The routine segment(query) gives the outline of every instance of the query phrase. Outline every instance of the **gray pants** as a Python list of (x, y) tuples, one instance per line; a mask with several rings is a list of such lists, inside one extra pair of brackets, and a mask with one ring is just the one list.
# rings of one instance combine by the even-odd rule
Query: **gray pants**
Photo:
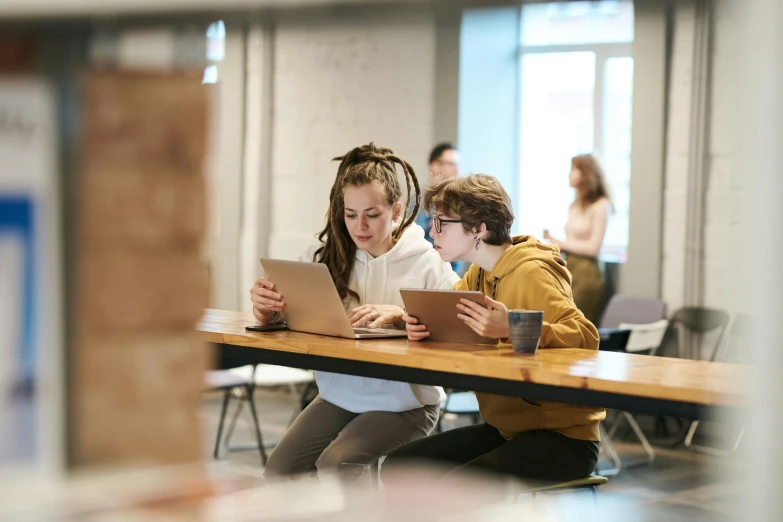
[(365, 473), (368, 467), (393, 450), (428, 435), (436, 425), (439, 413), (439, 404), (402, 412), (373, 411), (360, 414), (352, 413), (322, 399), (318, 396), (297, 418), (287, 431), (270, 456), (265, 468), (265, 477), (270, 480), (313, 472), (338, 472), (341, 479), (350, 482), (358, 481)]

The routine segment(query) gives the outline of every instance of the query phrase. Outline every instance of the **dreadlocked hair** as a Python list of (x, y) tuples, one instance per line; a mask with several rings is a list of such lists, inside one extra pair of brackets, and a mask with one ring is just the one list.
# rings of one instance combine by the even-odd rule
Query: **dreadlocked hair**
[[(399, 164), (405, 175), (407, 194), (402, 222), (392, 233), (393, 240), (398, 240), (406, 229), (414, 222), (420, 207), (419, 203), (421, 192), (418, 180), (414, 171), (410, 164), (395, 154), (391, 149), (378, 147), (373, 142), (353, 149), (344, 155), (333, 159), (340, 162), (335, 180), (330, 192), (330, 202), (326, 217), (326, 227), (316, 236), (323, 245), (314, 253), (313, 261), (323, 263), (327, 266), (341, 299), (351, 296), (358, 300), (358, 293), (348, 288), (357, 248), (346, 227), (344, 213), (344, 188), (349, 185), (359, 187), (379, 181), (386, 190), (386, 201), (390, 206), (401, 200), (401, 188), (397, 176), (395, 164)], [(412, 185), (416, 196), (412, 198), (411, 185)]]

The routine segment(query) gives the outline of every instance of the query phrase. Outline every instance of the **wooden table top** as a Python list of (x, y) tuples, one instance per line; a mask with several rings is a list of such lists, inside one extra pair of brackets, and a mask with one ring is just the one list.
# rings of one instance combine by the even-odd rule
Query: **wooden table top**
[(353, 340), (289, 331), (261, 333), (245, 331), (245, 326), (257, 323), (251, 314), (207, 309), (197, 328), (201, 338), (207, 342), (333, 358), (531, 383), (623, 395), (722, 407), (744, 407), (749, 399), (749, 384), (753, 369), (747, 366), (612, 352), (593, 351), (574, 348), (541, 349), (533, 356), (515, 354), (511, 348), (457, 343), (411, 342), (403, 338), (383, 340)]

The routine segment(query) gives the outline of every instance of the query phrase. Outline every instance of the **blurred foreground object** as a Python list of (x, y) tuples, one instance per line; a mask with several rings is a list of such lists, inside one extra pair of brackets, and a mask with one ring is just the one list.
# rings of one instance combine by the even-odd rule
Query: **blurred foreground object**
[(76, 181), (76, 227), (72, 257), (75, 283), (73, 287), (72, 402), (72, 453), (74, 466), (132, 463), (177, 463), (197, 461), (201, 456), (201, 428), (198, 416), (207, 349), (195, 336), (194, 327), (208, 301), (208, 290), (199, 252), (205, 229), (205, 185), (204, 166), (207, 144), (208, 90), (201, 85), (201, 73), (152, 73), (119, 71), (91, 72), (84, 77), (82, 106), (81, 171)]

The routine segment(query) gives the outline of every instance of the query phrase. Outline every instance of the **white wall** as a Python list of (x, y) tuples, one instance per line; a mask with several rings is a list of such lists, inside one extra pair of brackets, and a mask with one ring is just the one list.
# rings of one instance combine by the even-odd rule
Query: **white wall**
[(685, 283), (687, 211), (688, 205), (688, 180), (691, 122), (691, 96), (693, 85), (693, 64), (695, 21), (695, 5), (693, 1), (685, 1), (678, 4), (674, 11), (674, 28), (671, 54), (668, 105), (667, 150), (664, 194), (662, 292), (662, 297), (672, 311), (682, 306), (685, 301), (684, 290)]
[(229, 27), (226, 36), (226, 57), (219, 65), (219, 82), (212, 87), (212, 112), (208, 174), (207, 178), (209, 198), (207, 202), (210, 216), (206, 238), (205, 253), (210, 269), (210, 307), (235, 310), (240, 298), (246, 298), (246, 292), (240, 291), (237, 261), (240, 253), (241, 199), (242, 195), (243, 141), (245, 117), (244, 93), (245, 83), (245, 49), (244, 34), (240, 29)]
[[(747, 308), (750, 299), (742, 251), (748, 248), (747, 241), (748, 191), (751, 185), (749, 174), (738, 169), (738, 114), (734, 96), (740, 62), (737, 41), (739, 17), (736, 2), (714, 1), (708, 23), (711, 34), (705, 98), (706, 120), (702, 129), (696, 122), (695, 107), (700, 101), (693, 91), (702, 74), (697, 65), (699, 18), (695, 1), (677, 2), (674, 14), (674, 28), (670, 79), (665, 189), (663, 271), (663, 298), (672, 310), (687, 304), (707, 306), (737, 312)], [(703, 133), (703, 172), (695, 172), (693, 153), (699, 133)], [(700, 176), (700, 194), (693, 191), (693, 176)], [(693, 242), (695, 226), (700, 226), (702, 236), (697, 242)], [(695, 267), (689, 268), (689, 255), (696, 261)], [(695, 285), (696, 290), (688, 292), (689, 285)]]
[(427, 176), (427, 158), (433, 137), (435, 44), (435, 27), (433, 15), (427, 11), (397, 14), (385, 12), (370, 13), (289, 17), (276, 23), (274, 44), (272, 157), (270, 257), (292, 258), (314, 241), (314, 235), (323, 228), (330, 190), (338, 164), (330, 160), (356, 146), (372, 141), (390, 148), (410, 162), (423, 179)]
[(741, 3), (741, 23), (736, 39), (726, 39), (728, 46), (741, 45), (743, 49), (737, 75), (733, 82), (742, 108), (738, 128), (741, 157), (734, 165), (736, 177), (748, 183), (747, 176), (753, 175), (751, 221), (753, 230), (741, 241), (734, 242), (735, 247), (743, 247), (752, 262), (745, 265), (742, 274), (752, 274), (753, 303), (748, 309), (752, 319), (752, 338), (747, 342), (745, 354), (754, 365), (752, 408), (744, 421), (750, 422), (739, 463), (748, 472), (744, 480), (747, 490), (736, 509), (734, 520), (777, 521), (783, 519), (783, 476), (780, 471), (783, 466), (783, 454), (779, 442), (783, 436), (783, 421), (779, 413), (783, 407), (783, 382), (780, 370), (783, 365), (780, 330), (781, 314), (783, 310), (783, 274), (777, 261), (783, 254), (783, 236), (780, 229), (783, 219), (781, 196), (783, 192), (783, 105), (780, 94), (783, 89), (783, 4), (778, 0), (747, 0)]
[(635, 3), (633, 55), (634, 62), (632, 135), (628, 254), (627, 262), (617, 265), (619, 276), (615, 292), (626, 295), (648, 298), (659, 298), (661, 293), (662, 223), (662, 191), (664, 172), (664, 158), (667, 52), (666, 38), (667, 28), (667, 8), (665, 0), (649, 0)]
[(736, 312), (750, 310), (751, 298), (746, 253), (752, 255), (748, 228), (751, 223), (750, 192), (754, 182), (752, 174), (741, 169), (739, 158), (740, 151), (739, 110), (735, 91), (740, 73), (741, 52), (738, 45), (741, 3), (725, 0), (717, 0), (714, 14), (711, 90), (708, 158), (708, 179), (706, 185), (704, 263), (705, 276), (704, 305)]

